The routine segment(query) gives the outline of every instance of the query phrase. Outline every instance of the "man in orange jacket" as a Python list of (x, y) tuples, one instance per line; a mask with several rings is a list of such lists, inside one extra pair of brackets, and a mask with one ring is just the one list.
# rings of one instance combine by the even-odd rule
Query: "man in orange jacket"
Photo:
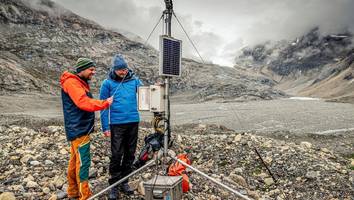
[(75, 72), (70, 72), (66, 71), (62, 74), (60, 79), (63, 109), (65, 128), (67, 138), (70, 143), (70, 157), (67, 176), (68, 182), (68, 187), (67, 192), (69, 199), (77, 199), (84, 200), (89, 198), (92, 194), (89, 187), (88, 181), (89, 173), (89, 169), (91, 161), (90, 154), (90, 138), (89, 134), (93, 131), (95, 116), (94, 111), (104, 110), (112, 104), (113, 99), (111, 96), (105, 100), (101, 100), (93, 99), (88, 82), (95, 75), (96, 65), (91, 59), (85, 58), (79, 58), (75, 66), (76, 70)]

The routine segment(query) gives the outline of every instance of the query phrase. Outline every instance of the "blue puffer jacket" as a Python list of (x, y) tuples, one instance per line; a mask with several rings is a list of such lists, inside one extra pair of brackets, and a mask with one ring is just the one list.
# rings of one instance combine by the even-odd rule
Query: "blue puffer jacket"
[(100, 93), (100, 99), (106, 99), (109, 97), (114, 95), (114, 100), (112, 104), (109, 109), (105, 111), (101, 111), (101, 120), (102, 128), (103, 132), (109, 129), (109, 124), (124, 124), (132, 122), (139, 122), (140, 120), (139, 113), (137, 107), (137, 93), (138, 87), (142, 84), (138, 77), (136, 77), (130, 69), (124, 80), (120, 78), (111, 70), (107, 79), (104, 80), (101, 86)]

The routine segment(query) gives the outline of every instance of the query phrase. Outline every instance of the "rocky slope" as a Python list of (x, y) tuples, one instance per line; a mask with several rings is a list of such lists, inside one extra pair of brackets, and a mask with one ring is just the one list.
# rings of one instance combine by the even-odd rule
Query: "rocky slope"
[[(153, 49), (138, 42), (132, 41), (117, 32), (105, 29), (93, 22), (80, 17), (48, 0), (33, 1), (9, 0), (0, 0), (0, 65), (1, 69), (0, 80), (0, 94), (44, 92), (51, 94), (59, 94), (58, 80), (61, 72), (71, 67), (78, 57), (85, 56), (93, 58), (98, 64), (97, 78), (92, 82), (92, 88), (97, 91), (101, 82), (105, 77), (109, 69), (111, 58), (114, 53), (122, 53), (132, 67), (147, 85), (153, 83), (158, 79), (158, 52)], [(269, 99), (285, 95), (273, 88), (270, 80), (262, 76), (251, 76), (239, 70), (229, 69), (214, 65), (205, 65), (189, 60), (183, 60), (183, 77), (173, 80), (172, 92), (183, 94), (188, 93), (189, 100), (203, 101), (222, 97), (230, 99), (241, 98)]]
[[(322, 199), (326, 200), (333, 199), (351, 200), (354, 195), (354, 158), (346, 159), (325, 148), (320, 148), (308, 142), (293, 143), (246, 134), (240, 134), (219, 126), (199, 124), (201, 125), (187, 125), (175, 127), (173, 132), (175, 140), (173, 148), (178, 154), (189, 148), (192, 160), (192, 165), (202, 171), (248, 196), (255, 199)], [(0, 171), (0, 200), (2, 195), (12, 195), (19, 199), (62, 199), (65, 195), (64, 191), (67, 186), (65, 176), (69, 148), (67, 144), (63, 127), (59, 126), (51, 126), (34, 129), (15, 126), (8, 127), (0, 126), (0, 146), (1, 150)], [(95, 193), (107, 186), (109, 156), (109, 141), (98, 133), (94, 133), (91, 148), (93, 153), (90, 176), (90, 183)], [(229, 193), (217, 187), (195, 173), (188, 172), (192, 185), (192, 189), (189, 193), (184, 195), (184, 199), (237, 199)], [(138, 190), (132, 199), (139, 199), (141, 190), (138, 185), (141, 181), (149, 179), (163, 168), (152, 167), (131, 179), (131, 185)], [(254, 147), (256, 147), (276, 178), (276, 183), (270, 176), (254, 151)], [(140, 128), (139, 149), (142, 144), (144, 136), (151, 132), (148, 127), (144, 126)]]
[[(298, 92), (299, 93), (304, 96), (316, 96), (333, 100), (331, 101), (350, 102), (354, 102), (354, 85), (353, 81), (354, 67), (354, 50), (349, 53), (345, 58), (333, 65), (327, 65), (320, 75), (314, 80), (312, 84)], [(329, 71), (331, 73), (325, 73)]]
[[(277, 84), (277, 88), (294, 95), (312, 96), (353, 102), (353, 92), (347, 88), (353, 87), (351, 80), (351, 76), (354, 51), (353, 44), (353, 35), (348, 32), (326, 35), (322, 35), (317, 27), (303, 36), (292, 41), (269, 42), (251, 47), (245, 47), (236, 59), (236, 67), (242, 67), (251, 68), (263, 75), (269, 77)], [(331, 91), (325, 89), (330, 87)]]

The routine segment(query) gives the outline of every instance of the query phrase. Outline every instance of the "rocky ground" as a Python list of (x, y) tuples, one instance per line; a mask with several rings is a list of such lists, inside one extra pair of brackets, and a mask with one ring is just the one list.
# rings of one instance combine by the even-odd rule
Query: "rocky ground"
[[(254, 199), (342, 199), (351, 200), (354, 195), (354, 155), (344, 157), (324, 147), (320, 148), (315, 144), (303, 141), (295, 143), (253, 135), (248, 133), (238, 133), (222, 126), (198, 124), (191, 124), (173, 127), (174, 143), (173, 150), (179, 153), (191, 146), (190, 155), (193, 161), (192, 165), (202, 171)], [(12, 125), (12, 126), (0, 126), (0, 199), (6, 195), (12, 195), (19, 199), (58, 199), (63, 198), (66, 185), (65, 174), (69, 149), (62, 126), (53, 126), (33, 127), (34, 129)], [(90, 176), (90, 183), (95, 193), (107, 185), (109, 156), (108, 140), (98, 133), (93, 133), (92, 138), (92, 162)], [(192, 191), (184, 195), (184, 199), (237, 199), (229, 193), (217, 187), (195, 173), (189, 172), (192, 185)], [(153, 167), (131, 179), (131, 186), (138, 188), (139, 182), (149, 179), (159, 171)], [(268, 173), (255, 152), (254, 147), (258, 150), (276, 178), (276, 183)], [(151, 131), (148, 125), (143, 124), (140, 130), (139, 147), (141, 147), (143, 137)], [(137, 192), (131, 199), (138, 199), (142, 196)]]

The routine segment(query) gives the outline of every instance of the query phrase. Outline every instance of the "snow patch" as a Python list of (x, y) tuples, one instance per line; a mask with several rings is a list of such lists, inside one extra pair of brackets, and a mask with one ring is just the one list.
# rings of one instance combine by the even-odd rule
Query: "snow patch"
[(354, 131), (354, 128), (345, 128), (343, 129), (339, 129), (329, 130), (317, 132), (315, 133), (318, 134), (322, 135), (329, 134), (338, 133), (343, 132)]
[(301, 100), (308, 101), (312, 100), (312, 101), (316, 100), (316, 101), (320, 100), (320, 98), (316, 98), (306, 97), (291, 97), (288, 99), (295, 100)]

